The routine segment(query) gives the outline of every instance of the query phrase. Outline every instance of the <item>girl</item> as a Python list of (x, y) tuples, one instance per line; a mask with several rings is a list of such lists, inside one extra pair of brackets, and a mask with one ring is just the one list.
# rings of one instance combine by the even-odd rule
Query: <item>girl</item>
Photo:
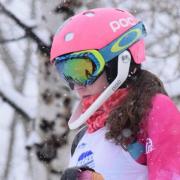
[(176, 180), (180, 179), (180, 113), (172, 101), (167, 95), (161, 82), (156, 76), (149, 72), (141, 69), (141, 64), (145, 59), (144, 36), (147, 34), (143, 23), (125, 10), (112, 8), (99, 8), (82, 12), (68, 19), (58, 31), (54, 37), (51, 50), (51, 62), (55, 63), (56, 68), (60, 74), (74, 91), (79, 95), (80, 101), (68, 124), (71, 129), (83, 127), (75, 138), (72, 147), (72, 155), (70, 160), (69, 167), (64, 173), (62, 177), (63, 180), (87, 179), (124, 180)]

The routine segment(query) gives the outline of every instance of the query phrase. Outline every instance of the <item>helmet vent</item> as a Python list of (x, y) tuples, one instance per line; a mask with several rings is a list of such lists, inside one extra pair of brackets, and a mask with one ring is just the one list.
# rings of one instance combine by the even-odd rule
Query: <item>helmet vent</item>
[(72, 32), (70, 32), (66, 34), (64, 39), (65, 39), (66, 42), (71, 41), (74, 37), (74, 33)]
[(91, 17), (95, 16), (95, 13), (91, 11), (87, 11), (82, 14), (89, 17)]

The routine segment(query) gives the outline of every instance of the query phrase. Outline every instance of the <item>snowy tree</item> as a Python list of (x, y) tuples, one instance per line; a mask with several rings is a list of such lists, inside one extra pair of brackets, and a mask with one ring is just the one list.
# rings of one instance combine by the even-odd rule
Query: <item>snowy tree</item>
[(50, 2), (47, 0), (28, 0), (24, 1), (16, 0), (0, 0), (0, 18), (1, 22), (0, 31), (0, 67), (1, 71), (0, 82), (0, 131), (2, 139), (0, 153), (0, 179), (4, 180), (21, 179), (35, 180), (36, 179), (53, 180), (60, 179), (61, 173), (67, 166), (70, 151), (70, 147), (75, 131), (69, 131), (67, 124), (69, 118), (76, 100), (75, 95), (71, 93), (62, 80), (59, 78), (54, 66), (49, 63), (49, 52), (53, 34), (64, 21), (71, 16), (83, 10), (99, 7), (109, 7), (124, 8), (129, 10), (133, 14), (144, 21), (148, 31), (148, 35), (146, 38), (147, 60), (142, 66), (156, 74), (162, 79), (169, 94), (180, 107), (180, 38), (179, 34), (180, 26), (179, 20), (180, 14), (180, 2), (170, 1), (164, 0), (160, 2), (156, 0), (149, 1), (135, 0), (102, 0), (96, 1), (88, 0), (84, 1), (80, 0), (54, 0)]

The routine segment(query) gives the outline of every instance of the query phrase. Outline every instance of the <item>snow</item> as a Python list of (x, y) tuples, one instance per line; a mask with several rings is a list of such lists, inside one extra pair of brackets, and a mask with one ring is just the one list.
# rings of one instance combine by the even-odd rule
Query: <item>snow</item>
[(28, 8), (32, 5), (30, 3), (32, 2), (29, 0), (23, 1), (15, 0), (8, 2), (10, 1), (6, 1), (4, 0), (4, 7), (5, 5), (7, 9), (12, 12), (16, 14), (16, 16), (26, 23), (30, 22), (29, 20), (30, 18), (31, 8)]
[[(37, 49), (37, 46), (34, 44), (33, 43), (31, 58), (31, 60), (28, 66), (28, 71), (26, 77), (26, 79), (23, 90), (23, 93), (26, 97), (31, 98), (32, 102), (32, 107), (33, 105), (35, 109), (37, 109), (38, 101), (38, 97), (37, 99), (39, 91), (38, 90), (38, 70), (39, 60), (37, 54), (36, 56), (37, 52), (36, 53)], [(33, 112), (36, 114), (37, 114), (37, 112)]]
[(5, 86), (1, 85), (0, 87), (0, 91), (4, 93), (3, 94), (15, 104), (16, 104), (16, 106), (24, 111), (31, 119), (35, 118), (37, 113), (36, 111), (37, 107), (29, 106), (30, 104), (34, 104), (34, 99), (32, 98), (28, 98), (19, 93), (14, 89), (13, 89), (9, 86)]
[[(148, 56), (146, 57), (146, 61), (147, 62), (143, 63), (143, 68), (148, 70), (155, 74), (161, 79), (164, 84), (167, 91), (170, 96), (172, 97), (176, 96), (180, 94), (180, 78), (178, 78), (179, 74), (178, 75), (179, 71), (176, 69), (178, 65), (177, 57), (172, 57), (165, 61), (162, 59), (155, 59)], [(176, 80), (172, 81), (170, 81), (174, 79)], [(177, 76), (177, 81), (176, 79)]]
[[(0, 61), (0, 70), (2, 74), (0, 77), (0, 91), (2, 92), (10, 99), (28, 114), (31, 118), (35, 118), (37, 115), (36, 109), (37, 110), (36, 103), (37, 105), (37, 92), (38, 94), (37, 87), (37, 72), (35, 72), (34, 69), (37, 71), (37, 59), (34, 59), (34, 62), (31, 63), (31, 68), (29, 68), (29, 72), (27, 76), (27, 80), (25, 84), (24, 91), (24, 95), (17, 92), (14, 88), (12, 82), (12, 78), (8, 70), (2, 61)], [(13, 149), (14, 149), (13, 156), (13, 160), (11, 163), (10, 168), (11, 170), (9, 180), (25, 180), (23, 179), (31, 180), (30, 174), (28, 169), (27, 154), (25, 147), (26, 143), (26, 137), (23, 125), (21, 121), (17, 119), (17, 125), (15, 131), (16, 132), (15, 137), (15, 143)], [(4, 174), (4, 168), (7, 160), (9, 144), (6, 142), (9, 142), (11, 131), (11, 126), (14, 114), (14, 110), (10, 106), (5, 103), (1, 102), (0, 107), (0, 136), (3, 137), (0, 142), (0, 154), (3, 154), (3, 156), (0, 156), (0, 168), (1, 166), (0, 175)]]
[[(25, 112), (27, 113), (30, 118), (34, 118), (37, 116), (38, 92), (38, 84), (37, 80), (38, 74), (38, 62), (37, 49), (35, 44), (31, 43), (32, 54), (29, 58), (32, 60), (28, 65), (23, 90), (23, 94), (16, 90), (15, 85), (15, 81), (21, 81), (21, 77), (17, 78), (13, 77), (11, 73), (7, 67), (4, 57), (0, 55), (0, 70), (1, 74), (0, 79), (0, 92), (3, 92), (3, 94)], [(23, 179), (31, 180), (30, 171), (28, 165), (27, 156), (27, 152), (25, 148), (27, 139), (24, 126), (21, 118), (17, 118), (15, 125), (15, 132), (12, 158), (10, 164), (10, 170), (8, 178), (10, 180), (25, 180)], [(10, 144), (9, 144), (12, 131), (12, 127), (14, 120), (14, 110), (6, 103), (0, 100), (0, 137), (2, 137), (0, 143), (0, 180), (3, 175), (6, 167), (8, 152)], [(5, 44), (6, 49), (8, 49), (7, 53), (8, 52), (11, 59), (7, 59), (9, 63), (12, 59), (12, 65), (15, 65), (15, 69), (17, 70), (18, 74), (16, 74), (17, 77), (22, 74), (25, 63), (26, 57), (26, 53), (28, 45), (27, 40), (23, 39), (18, 41)], [(4, 0), (4, 4), (9, 10), (15, 14), (26, 24), (32, 26), (36, 23), (32, 20), (30, 21), (30, 7), (29, 1), (24, 1), (14, 0), (9, 2)], [(9, 39), (13, 38), (20, 37), (24, 35), (24, 31), (16, 25), (13, 21), (9, 19), (5, 16), (1, 16), (1, 31), (2, 35), (5, 39)]]
[(16, 127), (15, 133), (16, 131), (15, 138), (16, 140), (14, 145), (13, 152), (13, 159), (10, 166), (10, 175), (11, 175), (8, 180), (31, 180), (30, 172), (29, 169), (28, 164), (27, 153), (25, 148), (26, 140), (25, 135), (26, 137), (24, 130), (23, 123), (21, 122), (19, 122)]
[[(34, 69), (37, 71), (37, 59), (34, 59), (34, 62), (31, 63), (31, 68), (29, 68), (29, 72), (27, 76), (27, 80), (25, 84), (24, 91), (24, 96), (16, 91), (13, 85), (13, 79), (11, 74), (2, 60), (0, 58), (0, 70), (1, 74), (0, 79), (0, 91), (2, 92), (10, 99), (28, 114), (31, 118), (35, 118), (37, 113), (36, 111), (37, 109), (36, 105), (37, 103), (37, 81), (36, 83), (37, 77), (37, 72), (35, 72)], [(15, 132), (17, 133), (15, 138), (14, 153), (13, 157), (17, 157), (13, 161), (10, 166), (12, 176), (9, 177), (9, 180), (21, 180), (26, 179), (30, 180), (30, 175), (27, 176), (28, 172), (27, 161), (27, 153), (25, 149), (25, 145), (26, 141), (25, 135), (23, 131), (22, 122), (17, 120), (17, 126)], [(6, 161), (8, 156), (9, 142), (11, 134), (11, 130), (13, 121), (14, 111), (10, 106), (5, 103), (1, 101), (0, 104), (0, 136), (2, 137), (0, 143), (0, 155), (1, 153), (0, 160), (0, 176), (2, 176), (5, 170)]]
[[(7, 68), (5, 64), (3, 58), (0, 62), (0, 70), (1, 74), (0, 79), (0, 91), (9, 99), (21, 109), (28, 114), (28, 116), (32, 119), (36, 117), (37, 113), (37, 95), (38, 97), (37, 77), (38, 71), (37, 73), (38, 65), (38, 60), (36, 55), (35, 57), (36, 46), (34, 45), (32, 55), (32, 60), (28, 68), (30, 70), (27, 74), (27, 79), (25, 83), (25, 94), (24, 95), (18, 92), (15, 88), (13, 84), (13, 79), (11, 76), (11, 74)], [(9, 45), (10, 53), (14, 55), (12, 59), (13, 59), (16, 64), (19, 71), (21, 71), (22, 68), (25, 60), (24, 53), (25, 48), (27, 48), (27, 42), (26, 44), (24, 40), (20, 42), (16, 43), (10, 43)], [(20, 52), (18, 49), (19, 47), (21, 50)], [(28, 105), (32, 104), (31, 105), (31, 106)]]
[(26, 147), (31, 147), (35, 144), (41, 143), (42, 141), (41, 137), (37, 134), (38, 133), (33, 130), (30, 135), (27, 141), (26, 142)]
[[(5, 60), (0, 54), (0, 90), (5, 96), (16, 104), (20, 108), (27, 113), (29, 117), (33, 119), (37, 117), (38, 97), (38, 63), (39, 61), (37, 53), (37, 48), (36, 44), (31, 42), (31, 57), (29, 57), (31, 61), (28, 65), (26, 77), (22, 93), (16, 90), (14, 81), (15, 77), (12, 77), (12, 74), (6, 66)], [(170, 38), (147, 51), (147, 55), (158, 54), (159, 57), (147, 56), (147, 60), (143, 65), (143, 67), (156, 74), (164, 83), (168, 94), (172, 97), (180, 95), (180, 78), (170, 83), (169, 80), (174, 79), (179, 76), (179, 71), (177, 71), (177, 63), (179, 63), (179, 58), (177, 55), (173, 55), (165, 61), (162, 57), (168, 53), (174, 51), (179, 42), (178, 39), (179, 39), (178, 35), (174, 35)], [(31, 9), (33, 1), (29, 0), (24, 1), (20, 0), (2, 0), (2, 3), (12, 12), (26, 24), (29, 26), (35, 26), (33, 31), (44, 41), (49, 44), (50, 42), (50, 32), (55, 32), (57, 26), (61, 24), (62, 19), (62, 15), (54, 15), (55, 17), (52, 22), (46, 21), (42, 22), (42, 10), (40, 1), (35, 1), (36, 5), (36, 9)], [(17, 117), (16, 122), (13, 152), (13, 159), (10, 166), (9, 180), (31, 180), (30, 171), (28, 164), (27, 155), (25, 148), (26, 145), (30, 145), (35, 142), (39, 142), (40, 140), (36, 133), (32, 133), (28, 141), (26, 136), (25, 129), (21, 119)], [(3, 102), (0, 97), (0, 135), (1, 139), (0, 144), (0, 179), (4, 172), (8, 154), (9, 142), (14, 115), (14, 111), (7, 103)], [(161, 36), (163, 32), (168, 32), (166, 28), (162, 28), (159, 24), (170, 25), (171, 19), (163, 13), (156, 13), (158, 22), (154, 24), (154, 29), (149, 29), (153, 18), (147, 18), (149, 15), (149, 7), (146, 1), (142, 1), (141, 8), (143, 7), (147, 11), (143, 14), (139, 14), (140, 19), (144, 20), (149, 34), (146, 38), (146, 43), (155, 42), (157, 37)], [(26, 55), (28, 45), (27, 39), (23, 39), (16, 42), (12, 42), (5, 45), (8, 50), (9, 54), (12, 59), (12, 63), (14, 63), (18, 73), (22, 72), (26, 61)], [(1, 13), (1, 29), (3, 37), (9, 39), (24, 36), (24, 31), (8, 18)], [(119, 4), (117, 7), (125, 9), (131, 8), (132, 0), (123, 1), (115, 0), (113, 1)], [(50, 20), (53, 15), (51, 11), (55, 5), (55, 2), (51, 2), (49, 7), (50, 11), (45, 13)], [(32, 18), (32, 11), (36, 12), (37, 18)], [(104, 6), (110, 6), (110, 1), (106, 0)], [(88, 7), (84, 6), (76, 10), (79, 11), (84, 10)], [(170, 44), (169, 48), (165, 50), (163, 44)], [(135, 7), (132, 13), (136, 14), (138, 7)], [(44, 3), (49, 3), (49, 1), (45, 1)], [(19, 77), (18, 81), (21, 81)]]
[(5, 103), (1, 103), (0, 106), (0, 138), (1, 136), (0, 145), (0, 155), (1, 153), (0, 160), (0, 178), (4, 172), (5, 168), (4, 166), (6, 163), (8, 152), (9, 144), (7, 142), (9, 141), (10, 137), (10, 129), (12, 122), (12, 118), (14, 114), (14, 110)]
[(167, 84), (165, 84), (165, 87), (169, 95), (172, 97), (178, 96), (180, 93), (180, 79), (179, 79), (175, 81)]
[(12, 86), (13, 82), (12, 76), (11, 75), (8, 69), (4, 63), (1, 58), (1, 55), (0, 57), (0, 70), (1, 74), (0, 79), (0, 84), (5, 84), (5, 83), (10, 86)]
[[(3, 102), (1, 102), (0, 105), (0, 137), (2, 137), (0, 143), (0, 155), (1, 153), (0, 160), (0, 176), (2, 176), (5, 170), (5, 166), (4, 165), (6, 164), (8, 153), (9, 144), (6, 142), (9, 142), (10, 136), (10, 128), (12, 123), (14, 112), (14, 111), (10, 106)], [(0, 83), (5, 82), (11, 86), (12, 86), (12, 78), (8, 70), (4, 65), (2, 61), (0, 61), (0, 70), (1, 74), (0, 79)]]

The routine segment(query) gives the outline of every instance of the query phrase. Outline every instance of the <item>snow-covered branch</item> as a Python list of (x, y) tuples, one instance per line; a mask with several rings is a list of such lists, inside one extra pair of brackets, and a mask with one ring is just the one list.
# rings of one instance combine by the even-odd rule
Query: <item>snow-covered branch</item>
[(4, 13), (10, 18), (17, 23), (18, 27), (19, 26), (25, 31), (26, 35), (35, 41), (40, 51), (43, 55), (49, 56), (50, 48), (50, 46), (48, 45), (35, 34), (32, 29), (34, 28), (32, 27), (30, 27), (24, 23), (17, 17), (11, 12), (0, 2), (0, 11), (2, 11)]
[(17, 38), (7, 39), (0, 39), (0, 43), (2, 44), (16, 41), (23, 39), (27, 37), (28, 36), (24, 35), (22, 36)]
[(24, 97), (19, 93), (12, 89), (12, 87), (10, 88), (4, 88), (0, 87), (0, 95), (5, 102), (6, 102), (12, 107), (20, 114), (25, 117), (25, 119), (31, 120), (35, 118), (36, 116), (36, 107), (32, 107), (28, 105), (30, 105), (32, 100), (28, 99), (29, 98)]

